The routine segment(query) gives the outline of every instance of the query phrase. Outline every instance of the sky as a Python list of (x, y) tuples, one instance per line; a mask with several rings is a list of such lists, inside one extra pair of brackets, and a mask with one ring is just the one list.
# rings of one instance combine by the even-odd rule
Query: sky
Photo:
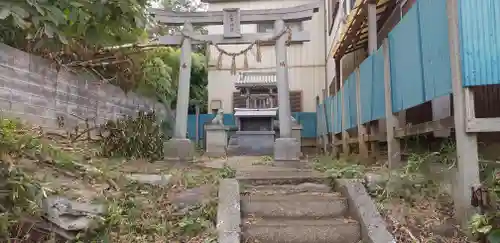
[[(151, 0), (152, 6), (154, 8), (161, 8), (162, 6), (162, 0)], [(200, 0), (193, 0), (194, 2), (199, 3), (200, 3)], [(178, 0), (181, 1), (187, 1), (185, 0)]]

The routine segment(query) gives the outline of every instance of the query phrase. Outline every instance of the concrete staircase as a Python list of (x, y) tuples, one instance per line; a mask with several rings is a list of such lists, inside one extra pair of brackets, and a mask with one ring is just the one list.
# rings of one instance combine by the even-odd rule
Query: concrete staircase
[(395, 239), (387, 230), (386, 224), (364, 187), (359, 181), (341, 179), (331, 180), (321, 173), (307, 168), (269, 167), (260, 166), (238, 166), (235, 179), (223, 179), (219, 186), (219, 202), (217, 214), (218, 243), (357, 243), (396, 243)]
[[(361, 231), (359, 222), (349, 216), (349, 206), (346, 198), (341, 193), (333, 191), (312, 171), (288, 169), (286, 172), (280, 169), (264, 173), (254, 173), (254, 178), (250, 180), (249, 172), (243, 180), (243, 188), (241, 192), (242, 236), (241, 242), (258, 243), (356, 243), (361, 241)], [(280, 174), (279, 177), (270, 176), (266, 179), (262, 177), (270, 174)]]

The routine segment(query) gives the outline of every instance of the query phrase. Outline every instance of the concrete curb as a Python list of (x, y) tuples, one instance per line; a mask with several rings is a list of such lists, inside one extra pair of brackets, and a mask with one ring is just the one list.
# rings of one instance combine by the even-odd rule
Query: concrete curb
[(240, 201), (240, 189), (238, 181), (235, 179), (224, 179), (220, 181), (218, 196), (218, 200), (217, 221), (218, 243), (239, 243), (240, 241), (241, 230), (240, 226), (241, 224)]
[(361, 228), (361, 233), (363, 242), (372, 243), (396, 243), (396, 241), (392, 235), (388, 232), (386, 222), (381, 216), (371, 198), (366, 191), (364, 186), (360, 182), (353, 180), (337, 179), (335, 184), (337, 191), (342, 192), (348, 199), (350, 213), (359, 221)]

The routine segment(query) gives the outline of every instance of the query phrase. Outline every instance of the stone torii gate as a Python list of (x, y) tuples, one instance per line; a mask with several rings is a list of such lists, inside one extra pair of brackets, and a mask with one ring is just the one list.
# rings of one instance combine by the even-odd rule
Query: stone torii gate
[[(287, 8), (263, 10), (241, 10), (237, 8), (227, 9), (220, 11), (198, 12), (177, 12), (161, 9), (151, 9), (156, 21), (169, 26), (183, 26), (182, 32), (176, 35), (163, 36), (159, 38), (160, 44), (169, 45), (181, 45), (181, 50), (179, 79), (174, 137), (165, 144), (165, 153), (166, 159), (180, 160), (184, 161), (193, 159), (194, 153), (194, 147), (190, 140), (186, 138), (189, 97), (192, 44), (209, 44), (217, 47), (221, 45), (248, 44), (247, 48), (242, 50), (249, 50), (263, 42), (274, 42), (276, 55), (276, 70), (279, 108), (280, 132), (280, 138), (276, 139), (274, 147), (274, 158), (278, 161), (298, 161), (301, 150), (300, 145), (296, 139), (292, 137), (292, 126), (289, 96), (288, 69), (286, 47), (288, 42), (305, 42), (310, 40), (308, 31), (293, 32), (285, 26), (286, 22), (299, 22), (312, 19), (313, 14), (319, 10), (320, 1), (316, 3)], [(274, 33), (263, 33), (241, 34), (240, 24), (259, 24), (261, 23), (274, 23)], [(203, 26), (214, 25), (224, 25), (224, 34), (210, 35), (200, 35), (193, 32), (193, 25)], [(234, 59), (237, 53), (222, 52)]]

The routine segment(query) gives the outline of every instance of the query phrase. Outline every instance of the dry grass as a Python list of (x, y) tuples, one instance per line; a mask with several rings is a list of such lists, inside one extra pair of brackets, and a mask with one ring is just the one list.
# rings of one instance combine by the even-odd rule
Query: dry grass
[[(215, 227), (217, 186), (218, 180), (228, 174), (227, 169), (209, 169), (196, 164), (170, 164), (161, 161), (151, 162), (144, 160), (129, 160), (121, 158), (106, 158), (98, 156), (100, 148), (90, 141), (84, 140), (72, 141), (63, 133), (47, 132), (35, 127), (20, 126), (9, 128), (14, 133), (15, 151), (3, 146), (1, 163), (6, 166), (4, 171), (15, 169), (23, 172), (23, 180), (41, 187), (46, 195), (61, 195), (82, 202), (97, 202), (106, 204), (109, 212), (101, 218), (97, 218), (94, 227), (79, 235), (81, 242), (116, 242), (120, 243), (141, 242), (181, 242), (204, 243), (215, 242), (214, 227)], [(52, 242), (56, 239), (62, 239), (48, 230), (42, 230), (36, 225), (43, 221), (40, 216), (40, 207), (34, 203), (36, 213), (13, 214), (6, 209), (0, 213), (0, 217), (8, 213), (10, 222), (0, 220), (0, 230), (4, 230), (2, 235), (3, 239), (12, 242)], [(172, 202), (172, 198), (190, 188), (196, 188), (201, 186), (207, 189), (209, 197), (201, 203), (194, 205), (181, 213)], [(165, 173), (172, 174), (171, 184), (166, 187), (142, 185), (126, 180), (124, 175), (129, 173)], [(20, 136), (29, 137), (29, 143), (36, 141), (36, 147), (23, 145)]]
[(385, 164), (373, 164), (369, 165), (358, 162), (355, 158), (348, 157), (337, 160), (326, 157), (320, 157), (316, 159), (316, 168), (326, 172), (337, 178), (362, 178), (367, 173), (373, 173), (385, 177), (385, 182), (372, 194), (382, 215), (386, 219), (388, 230), (395, 236), (397, 243), (460, 243), (471, 242), (460, 229), (452, 218), (453, 210), (453, 205), (451, 197), (443, 187), (442, 176), (430, 172), (436, 170), (430, 166), (438, 162), (447, 161), (441, 167), (446, 169), (454, 167), (448, 163), (452, 161), (448, 154), (442, 153), (412, 154), (404, 167), (390, 172)]

